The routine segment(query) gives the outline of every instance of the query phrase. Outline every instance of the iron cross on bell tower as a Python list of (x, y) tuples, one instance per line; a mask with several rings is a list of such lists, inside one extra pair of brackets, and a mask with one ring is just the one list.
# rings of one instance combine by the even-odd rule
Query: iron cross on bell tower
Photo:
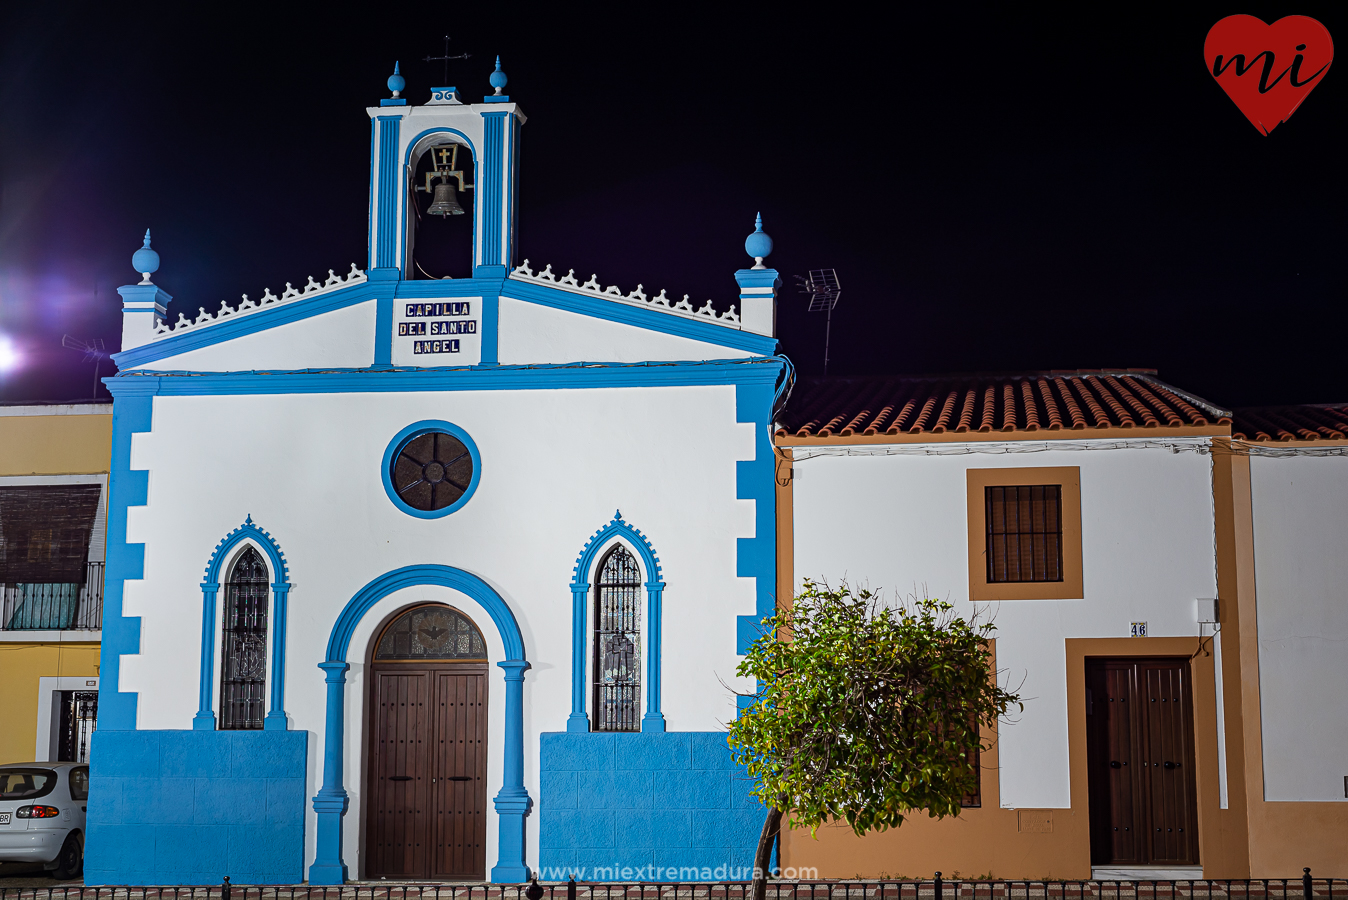
[(448, 74), (449, 62), (453, 60), (460, 60), (470, 58), (471, 54), (466, 53), (455, 55), (450, 55), (449, 48), (450, 36), (446, 35), (443, 37), (444, 43), (444, 54), (441, 56), (426, 56), (423, 61), (427, 62), (444, 61), (444, 74), (443, 83), (448, 85)]

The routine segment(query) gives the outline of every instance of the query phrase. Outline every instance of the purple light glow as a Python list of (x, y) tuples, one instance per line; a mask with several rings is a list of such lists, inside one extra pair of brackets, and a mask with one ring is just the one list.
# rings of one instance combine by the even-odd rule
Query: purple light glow
[(6, 374), (17, 369), (22, 365), (23, 357), (17, 345), (9, 335), (0, 333), (0, 375)]

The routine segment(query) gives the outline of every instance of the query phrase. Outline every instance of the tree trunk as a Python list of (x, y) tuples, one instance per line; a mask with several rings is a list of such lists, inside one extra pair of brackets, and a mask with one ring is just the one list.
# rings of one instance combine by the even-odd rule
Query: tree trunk
[(775, 806), (769, 809), (760, 836), (755, 856), (752, 889), (752, 900), (765, 900), (766, 880), (769, 872), (771, 852), (774, 840), (778, 834), (783, 813), (781, 809)]

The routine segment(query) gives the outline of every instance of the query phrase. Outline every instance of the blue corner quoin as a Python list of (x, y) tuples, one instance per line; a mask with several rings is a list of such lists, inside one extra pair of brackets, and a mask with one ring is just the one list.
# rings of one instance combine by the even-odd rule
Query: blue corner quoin
[(92, 737), (85, 868), (85, 885), (217, 884), (225, 874), (237, 884), (293, 884), (302, 881), (304, 869), (304, 806), (308, 733), (303, 731), (115, 731), (99, 728)]

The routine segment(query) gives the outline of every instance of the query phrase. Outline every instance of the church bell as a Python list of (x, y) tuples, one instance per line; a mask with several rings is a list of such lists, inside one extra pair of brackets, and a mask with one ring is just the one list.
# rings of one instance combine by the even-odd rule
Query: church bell
[(455, 189), (449, 182), (442, 182), (435, 185), (432, 201), (427, 210), (428, 214), (441, 216), (456, 215), (462, 215), (465, 211), (458, 202)]

